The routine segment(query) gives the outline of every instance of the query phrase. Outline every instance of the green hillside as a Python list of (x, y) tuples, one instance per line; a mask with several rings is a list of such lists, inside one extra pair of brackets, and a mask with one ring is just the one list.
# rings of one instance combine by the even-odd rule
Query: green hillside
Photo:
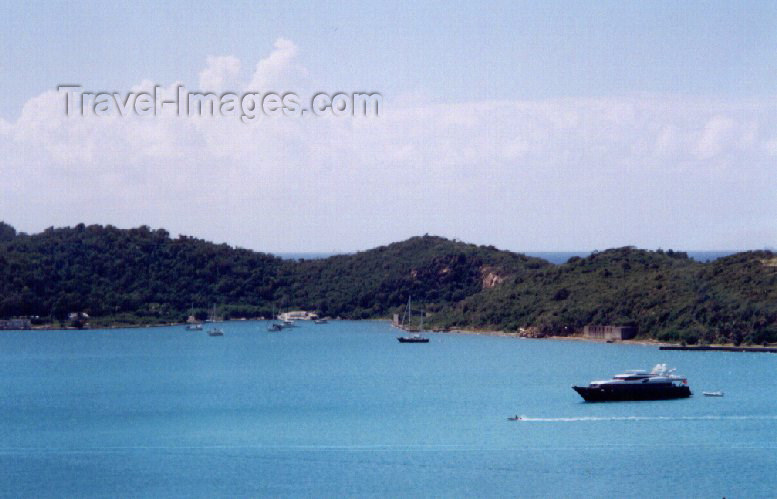
[(219, 313), (229, 317), (270, 316), (273, 310), (300, 308), (317, 310), (322, 314), (352, 318), (387, 317), (391, 311), (400, 307), (411, 293), (431, 308), (460, 300), (479, 291), (485, 276), (501, 278), (547, 265), (544, 261), (490, 248), (449, 241), (438, 237), (424, 236), (350, 255), (336, 256), (324, 260), (288, 261), (267, 254), (215, 244), (189, 237), (170, 238), (167, 232), (146, 227), (124, 230), (113, 227), (79, 225), (73, 228), (51, 228), (34, 235), (18, 234), (6, 223), (0, 226), (0, 317), (37, 315), (62, 320), (75, 311), (88, 313), (92, 323), (131, 323), (181, 321), (193, 309), (202, 318), (211, 304), (219, 304)]
[(458, 302), (505, 278), (527, 275), (531, 272), (550, 265), (543, 260), (493, 248), (456, 242), (439, 237), (423, 236), (357, 253), (301, 262), (293, 266), (288, 302), (302, 304), (326, 315), (360, 318), (385, 317), (405, 304), (411, 294), (416, 303), (429, 311), (436, 311), (440, 306)]
[(73, 228), (49, 229), (37, 235), (17, 235), (0, 242), (0, 316), (37, 315), (64, 319), (70, 311), (85, 311), (94, 319), (105, 317), (112, 321), (132, 323), (181, 320), (193, 304), (201, 314), (213, 303), (227, 304), (235, 311), (253, 312), (261, 304), (273, 299), (279, 287), (287, 285), (283, 280), (283, 260), (270, 255), (218, 245), (187, 237), (171, 239), (165, 230), (151, 230), (147, 227), (125, 230), (110, 227), (79, 225)]
[(745, 252), (708, 263), (695, 262), (684, 253), (640, 250), (628, 247), (596, 253), (586, 258), (573, 258), (566, 264), (544, 268), (526, 277), (518, 276), (496, 288), (478, 293), (447, 309), (435, 319), (439, 324), (451, 327), (468, 326), (514, 330), (533, 327), (539, 335), (563, 335), (578, 331), (586, 324), (638, 325), (641, 336), (671, 341), (702, 342), (750, 342), (777, 341), (777, 267), (767, 262), (775, 256), (769, 252)]
[(9, 225), (0, 222), (0, 317), (41, 316), (41, 320), (65, 320), (70, 312), (87, 312), (93, 325), (175, 322), (184, 320), (192, 307), (201, 318), (212, 304), (218, 304), (220, 314), (229, 317), (269, 316), (273, 310), (300, 308), (352, 319), (387, 318), (400, 311), (410, 295), (428, 314), (431, 323), (439, 326), (498, 329), (513, 332), (528, 329), (538, 335), (570, 335), (588, 324), (638, 325), (640, 336), (689, 343), (777, 341), (777, 256), (766, 251), (740, 253), (708, 263), (693, 262), (685, 253), (641, 250), (629, 247), (604, 251), (558, 265), (488, 246), (479, 246), (427, 235), (349, 255), (341, 255), (319, 260), (286, 261), (271, 255), (182, 236), (174, 239), (165, 231), (142, 227), (126, 230), (108, 226), (78, 226), (71, 228), (51, 228), (35, 235), (19, 234)]

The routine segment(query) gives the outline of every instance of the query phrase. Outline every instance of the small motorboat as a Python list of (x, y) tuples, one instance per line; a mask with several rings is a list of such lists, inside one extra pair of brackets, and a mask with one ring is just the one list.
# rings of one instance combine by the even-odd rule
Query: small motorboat
[(267, 331), (270, 332), (278, 332), (283, 330), (285, 328), (280, 324), (276, 323), (272, 323), (267, 326)]
[(208, 331), (208, 335), (211, 336), (224, 336), (224, 333), (222, 329), (218, 328), (213, 328), (209, 330)]
[(429, 338), (422, 337), (421, 335), (416, 333), (417, 334), (412, 334), (408, 336), (402, 336), (396, 338), (401, 343), (429, 343)]
[(704, 391), (706, 392), (702, 392), (705, 397), (723, 397), (724, 393), (721, 391), (709, 391), (711, 392)]
[(507, 417), (508, 421), (518, 421), (522, 420), (522, 417), (516, 415), (513, 417)]

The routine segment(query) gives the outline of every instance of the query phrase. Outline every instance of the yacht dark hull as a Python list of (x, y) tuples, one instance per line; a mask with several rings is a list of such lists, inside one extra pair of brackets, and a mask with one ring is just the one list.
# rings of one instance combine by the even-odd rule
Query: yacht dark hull
[(430, 339), (426, 338), (422, 338), (404, 337), (399, 337), (397, 338), (400, 343), (428, 343)]
[(599, 386), (591, 387), (592, 386), (585, 387), (573, 386), (573, 388), (586, 402), (629, 401), (662, 400), (682, 398), (687, 398), (691, 396), (691, 392), (688, 386), (676, 386), (670, 383), (662, 384), (646, 384), (603, 384)]

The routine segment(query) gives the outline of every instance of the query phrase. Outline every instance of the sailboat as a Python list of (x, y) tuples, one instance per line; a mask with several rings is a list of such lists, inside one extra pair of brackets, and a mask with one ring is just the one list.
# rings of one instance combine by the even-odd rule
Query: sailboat
[[(429, 339), (420, 335), (423, 330), (423, 313), (421, 317), (421, 324), (419, 328), (413, 328), (411, 324), (412, 316), (411, 297), (409, 297), (407, 306), (400, 328), (411, 334), (398, 337), (397, 340), (401, 343), (429, 343)], [(407, 323), (403, 320), (407, 317)]]
[[(202, 324), (198, 322), (190, 322), (186, 325), (185, 329), (188, 331), (202, 331)], [(189, 321), (193, 319), (196, 321), (196, 319), (194, 319), (194, 313), (193, 302), (190, 311), (190, 316)]]
[[(212, 327), (212, 328), (208, 330), (208, 335), (211, 336), (224, 336), (224, 334), (223, 330), (217, 327)], [(215, 322), (216, 320), (216, 306), (214, 303), (211, 316), (209, 320), (209, 322)]]
[(275, 308), (273, 305), (273, 309), (272, 316), (273, 318), (271, 322), (267, 325), (267, 331), (270, 332), (278, 332), (283, 330), (284, 329), (284, 325), (283, 324), (276, 321)]

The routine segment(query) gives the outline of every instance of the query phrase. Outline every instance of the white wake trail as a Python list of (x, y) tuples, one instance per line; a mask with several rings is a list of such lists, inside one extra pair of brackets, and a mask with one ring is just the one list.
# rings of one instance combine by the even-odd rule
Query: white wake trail
[(519, 422), (592, 422), (615, 421), (705, 421), (728, 420), (777, 420), (777, 415), (751, 415), (747, 416), (705, 415), (699, 416), (618, 416), (598, 417), (594, 416), (574, 417), (559, 417), (553, 418), (531, 417), (521, 416)]

